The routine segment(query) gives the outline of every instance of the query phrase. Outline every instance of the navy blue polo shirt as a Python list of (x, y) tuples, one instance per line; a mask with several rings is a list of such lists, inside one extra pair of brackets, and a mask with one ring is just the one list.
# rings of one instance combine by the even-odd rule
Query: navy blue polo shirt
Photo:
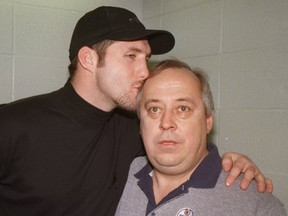
[(177, 188), (171, 192), (157, 204), (155, 202), (152, 179), (150, 175), (153, 169), (150, 163), (145, 166), (137, 173), (136, 172), (135, 176), (138, 180), (139, 178), (138, 185), (147, 197), (149, 201), (148, 202), (147, 207), (146, 214), (148, 214), (161, 204), (166, 202), (184, 193), (188, 193), (188, 188), (192, 187), (195, 188), (214, 188), (222, 169), (221, 158), (218, 152), (216, 145), (210, 143), (207, 147), (209, 153), (198, 166), (191, 176), (190, 179), (185, 182)]

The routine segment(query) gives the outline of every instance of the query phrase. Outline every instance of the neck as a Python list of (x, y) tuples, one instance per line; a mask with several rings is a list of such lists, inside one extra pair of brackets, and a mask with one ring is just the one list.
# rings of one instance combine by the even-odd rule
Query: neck
[(106, 112), (108, 112), (112, 111), (112, 110), (117, 107), (112, 103), (108, 103), (110, 102), (105, 98), (99, 94), (99, 90), (97, 89), (92, 77), (74, 77), (71, 81), (71, 83), (74, 89), (80, 97), (90, 104), (97, 108)]
[(153, 187), (154, 195), (156, 204), (157, 204), (172, 191), (177, 188), (182, 184), (186, 182), (190, 177), (191, 176), (193, 171), (188, 173), (184, 175), (176, 175), (174, 176), (170, 175), (166, 175), (157, 171), (153, 170), (153, 177), (152, 175)]
[(201, 157), (195, 165), (190, 167), (191, 168), (183, 172), (175, 173), (176, 172), (171, 173), (171, 171), (165, 172), (165, 173), (155, 169), (154, 168), (152, 178), (153, 184), (153, 188), (155, 200), (156, 204), (157, 204), (165, 197), (171, 192), (190, 179), (191, 176), (203, 159), (207, 156), (208, 152), (209, 151), (205, 151)]

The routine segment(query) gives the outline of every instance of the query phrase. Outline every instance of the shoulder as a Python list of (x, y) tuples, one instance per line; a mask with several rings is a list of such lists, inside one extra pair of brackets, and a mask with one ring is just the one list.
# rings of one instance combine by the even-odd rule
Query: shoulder
[(215, 187), (215, 190), (219, 197), (227, 202), (228, 205), (234, 205), (235, 203), (239, 203), (234, 207), (243, 207), (243, 212), (245, 208), (249, 212), (253, 211), (257, 211), (257, 215), (286, 215), (283, 204), (279, 199), (272, 194), (266, 192), (262, 193), (257, 191), (257, 182), (254, 180), (252, 180), (247, 190), (242, 190), (239, 185), (243, 177), (243, 173), (239, 176), (231, 187), (227, 187), (225, 184), (225, 179), (227, 178), (228, 174), (222, 171), (220, 175), (217, 183)]
[(255, 180), (252, 180), (247, 190), (243, 190), (240, 188), (240, 184), (244, 174), (240, 174), (236, 179), (234, 183), (229, 187), (225, 185), (225, 181), (228, 176), (229, 173), (227, 173), (222, 170), (218, 179), (216, 187), (222, 190), (224, 190), (228, 192), (229, 193), (240, 193), (245, 192), (244, 195), (246, 194), (250, 196), (257, 196), (258, 194), (257, 188), (257, 184)]
[(16, 114), (19, 112), (20, 113), (31, 111), (35, 111), (35, 109), (37, 109), (37, 111), (40, 106), (46, 107), (47, 103), (48, 103), (52, 100), (53, 96), (57, 94), (58, 91), (54, 91), (56, 92), (53, 92), (45, 94), (33, 96), (21, 99), (15, 101), (10, 103), (4, 104), (0, 107), (0, 116), (3, 112), (4, 115), (11, 113)]
[(4, 105), (0, 107), (0, 120), (1, 124), (0, 125), (1, 131), (7, 131), (14, 130), (16, 127), (18, 131), (18, 129), (27, 127), (28, 124), (33, 126), (33, 122), (42, 122), (45, 118), (49, 118), (49, 115), (46, 115), (51, 109), (53, 103), (55, 92), (50, 93), (39, 95), (15, 101)]

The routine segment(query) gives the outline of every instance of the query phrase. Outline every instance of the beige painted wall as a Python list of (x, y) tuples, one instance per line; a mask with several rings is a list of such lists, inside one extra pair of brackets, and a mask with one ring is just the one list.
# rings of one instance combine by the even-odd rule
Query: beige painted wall
[[(87, 11), (91, 10), (100, 5), (111, 5), (127, 7), (143, 18), (145, 24), (150, 27), (167, 29), (173, 32), (176, 38), (176, 45), (172, 52), (160, 58), (176, 57), (187, 62), (192, 66), (200, 67), (208, 72), (217, 110), (214, 134), (212, 138), (222, 151), (237, 151), (246, 154), (256, 162), (265, 175), (272, 178), (275, 186), (275, 194), (288, 206), (288, 142), (286, 136), (288, 132), (288, 0), (132, 0), (0, 0), (0, 104), (5, 103), (25, 97), (51, 91), (60, 88), (67, 80), (68, 50), (71, 35), (76, 21)], [(160, 60), (159, 56), (153, 60)]]
[(217, 144), (221, 151), (235, 151), (244, 153), (254, 160), (266, 176), (272, 178), (275, 188), (275, 193), (284, 203), (287, 210), (288, 206), (288, 83), (288, 0), (177, 0), (144, 0), (143, 9), (144, 22), (149, 27), (166, 29), (172, 31), (176, 37), (176, 45), (173, 51), (164, 56), (154, 58), (157, 60), (172, 57), (176, 57), (187, 62), (193, 67), (200, 67), (208, 72), (217, 110), (215, 129), (212, 139)]

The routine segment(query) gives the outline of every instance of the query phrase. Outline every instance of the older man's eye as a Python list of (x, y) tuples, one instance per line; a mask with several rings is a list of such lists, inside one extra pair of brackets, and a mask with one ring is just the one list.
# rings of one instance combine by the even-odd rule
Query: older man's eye
[(180, 106), (178, 109), (179, 111), (184, 112), (188, 112), (190, 109), (186, 106)]
[(158, 107), (152, 107), (148, 109), (148, 112), (151, 113), (156, 113), (160, 110), (159, 109)]

